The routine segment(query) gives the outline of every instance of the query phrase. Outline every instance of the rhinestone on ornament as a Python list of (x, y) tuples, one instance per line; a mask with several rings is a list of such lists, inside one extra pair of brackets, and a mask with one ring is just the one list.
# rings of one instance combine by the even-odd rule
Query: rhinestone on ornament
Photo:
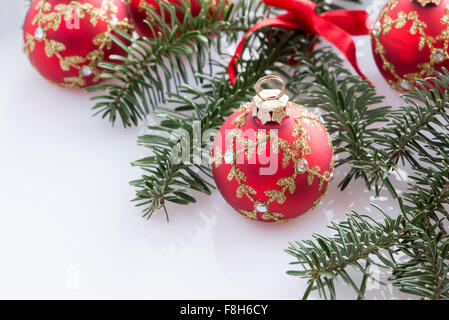
[(116, 15), (112, 14), (109, 18), (108, 21), (110, 25), (115, 26), (119, 23), (119, 21)]
[(400, 86), (405, 90), (410, 90), (411, 87), (408, 81), (404, 80), (403, 79), (400, 83)]
[(258, 212), (263, 213), (267, 212), (268, 210), (267, 206), (264, 204), (259, 203), (259, 205), (258, 203), (255, 207)]
[(319, 114), (318, 119), (321, 124), (324, 124), (325, 122), (322, 116), (320, 115)]
[(308, 164), (307, 160), (303, 159), (299, 159), (301, 160), (298, 160), (297, 165), (297, 169), (299, 173), (303, 173), (307, 171), (309, 167)]
[(227, 164), (232, 164), (234, 157), (234, 155), (232, 151), (230, 150), (225, 153), (223, 159), (224, 157), (224, 162)]
[(85, 66), (81, 68), (81, 72), (82, 76), (87, 77), (91, 75), (92, 74), (92, 70), (89, 66)]
[(444, 51), (441, 49), (435, 49), (432, 53), (432, 60), (437, 63), (441, 63), (444, 60), (445, 56)]
[(379, 35), (379, 31), (381, 27), (381, 26), (380, 22), (376, 22), (373, 29), (372, 28), (371, 32), (374, 37), (377, 37)]
[(45, 33), (42, 27), (38, 27), (35, 31), (35, 38), (38, 40), (42, 40), (44, 38), (45, 34)]

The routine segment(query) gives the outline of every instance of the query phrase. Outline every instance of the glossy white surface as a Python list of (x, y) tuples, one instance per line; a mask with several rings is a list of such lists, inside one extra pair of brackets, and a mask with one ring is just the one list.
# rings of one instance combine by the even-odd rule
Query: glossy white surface
[[(135, 191), (127, 183), (139, 176), (139, 171), (129, 166), (131, 162), (146, 155), (146, 151), (135, 144), (140, 129), (113, 128), (104, 120), (93, 118), (88, 94), (83, 91), (61, 89), (43, 80), (30, 65), (21, 49), (21, 25), (25, 11), (22, 1), (0, 0), (0, 38), (3, 45), (0, 54), (0, 196), (0, 298), (134, 298), (155, 299), (159, 298), (210, 299), (220, 298), (255, 299), (295, 299), (301, 297), (306, 282), (284, 274), (293, 258), (283, 252), (289, 241), (311, 238), (312, 233), (329, 233), (325, 226), (332, 220), (343, 220), (347, 210), (356, 210), (380, 218), (376, 210), (367, 204), (371, 201), (393, 214), (397, 212), (397, 205), (386, 197), (374, 199), (373, 194), (367, 191), (361, 181), (354, 182), (342, 193), (336, 183), (343, 177), (345, 168), (338, 168), (335, 179), (322, 203), (312, 212), (286, 224), (271, 224), (252, 222), (233, 212), (216, 191), (210, 196), (198, 195), (198, 203), (189, 207), (169, 206), (171, 222), (167, 224), (163, 213), (155, 214), (150, 222), (141, 218), (141, 211), (130, 203)], [(374, 64), (368, 37), (357, 37), (359, 63), (362, 69), (386, 98), (388, 104), (396, 106), (400, 104), (399, 96), (384, 82)], [(367, 297), (376, 298), (400, 294), (387, 288), (371, 288)], [(340, 298), (354, 298), (352, 291), (342, 286)]]

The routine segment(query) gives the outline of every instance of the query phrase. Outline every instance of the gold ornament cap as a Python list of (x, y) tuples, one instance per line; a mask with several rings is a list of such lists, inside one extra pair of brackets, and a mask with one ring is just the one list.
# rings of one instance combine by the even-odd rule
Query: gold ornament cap
[[(287, 106), (289, 102), (289, 98), (286, 94), (286, 87), (284, 81), (279, 76), (269, 75), (258, 80), (255, 87), (256, 95), (253, 99), (254, 104), (253, 109), (252, 116), (257, 118), (264, 124), (271, 122), (276, 122), (280, 125), (287, 115)], [(276, 81), (282, 85), (282, 89), (267, 89), (261, 90), (261, 85), (270, 81)]]
[(442, 0), (410, 0), (413, 2), (417, 2), (423, 7), (425, 7), (430, 4), (433, 4), (437, 6), (440, 5), (441, 1)]

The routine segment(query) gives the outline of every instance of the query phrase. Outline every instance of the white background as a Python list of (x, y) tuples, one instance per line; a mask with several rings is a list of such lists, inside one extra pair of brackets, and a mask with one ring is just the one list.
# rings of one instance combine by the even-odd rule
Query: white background
[[(21, 25), (25, 14), (23, 1), (0, 0), (0, 247), (0, 298), (51, 298), (74, 299), (112, 298), (163, 299), (167, 298), (202, 299), (230, 298), (245, 299), (299, 299), (305, 288), (305, 281), (285, 275), (293, 258), (283, 252), (289, 241), (311, 238), (312, 232), (330, 234), (326, 227), (330, 220), (343, 220), (348, 209), (382, 218), (368, 202), (376, 203), (392, 215), (397, 214), (397, 205), (386, 197), (374, 199), (372, 192), (368, 192), (361, 181), (354, 182), (342, 193), (336, 184), (344, 175), (346, 168), (338, 168), (334, 182), (322, 202), (315, 210), (288, 223), (272, 224), (250, 221), (235, 213), (216, 191), (212, 196), (197, 195), (198, 203), (190, 206), (169, 206), (171, 221), (168, 225), (163, 212), (156, 213), (150, 221), (141, 218), (141, 211), (130, 202), (135, 192), (128, 182), (139, 177), (139, 170), (130, 166), (131, 162), (147, 155), (146, 150), (135, 145), (141, 128), (123, 129), (119, 126), (113, 128), (108, 122), (92, 116), (89, 94), (81, 90), (60, 89), (41, 78), (30, 65), (22, 51)], [(357, 37), (359, 65), (381, 94), (387, 97), (386, 104), (400, 106), (398, 94), (389, 88), (376, 69), (368, 37)], [(401, 295), (395, 290), (371, 286), (367, 296), (374, 299)], [(342, 285), (340, 298), (354, 299), (352, 291)], [(365, 1), (365, 5), (354, 5), (350, 8), (364, 9), (370, 1)], [(380, 272), (381, 279), (388, 277)]]

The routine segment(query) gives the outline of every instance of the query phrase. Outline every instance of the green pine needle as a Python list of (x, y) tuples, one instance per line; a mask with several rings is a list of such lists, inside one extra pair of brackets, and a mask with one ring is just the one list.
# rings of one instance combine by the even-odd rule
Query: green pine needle
[[(187, 82), (189, 74), (210, 72), (208, 60), (211, 50), (222, 52), (221, 40), (224, 36), (234, 40), (240, 31), (245, 31), (253, 24), (266, 15), (267, 10), (261, 9), (261, 3), (241, 1), (227, 9), (223, 0), (219, 2), (216, 13), (212, 16), (205, 1), (201, 1), (203, 7), (199, 16), (193, 17), (189, 7), (190, 1), (181, 0), (180, 8), (166, 2), (159, 3), (164, 12), (171, 17), (169, 24), (151, 8), (147, 10), (156, 21), (157, 29), (152, 25), (148, 23), (148, 29), (153, 34), (152, 38), (142, 37), (135, 39), (123, 33), (117, 32), (131, 44), (127, 46), (122, 40), (112, 35), (112, 40), (126, 50), (128, 57), (116, 56), (110, 58), (118, 62), (102, 62), (98, 65), (105, 70), (101, 77), (114, 81), (86, 88), (97, 95), (91, 99), (97, 102), (93, 108), (95, 114), (108, 119), (113, 124), (120, 119), (124, 127), (136, 125), (145, 118), (155, 106), (166, 101), (170, 93), (179, 93), (178, 89), (182, 83)], [(176, 15), (177, 10), (185, 12), (183, 21), (179, 21)]]

